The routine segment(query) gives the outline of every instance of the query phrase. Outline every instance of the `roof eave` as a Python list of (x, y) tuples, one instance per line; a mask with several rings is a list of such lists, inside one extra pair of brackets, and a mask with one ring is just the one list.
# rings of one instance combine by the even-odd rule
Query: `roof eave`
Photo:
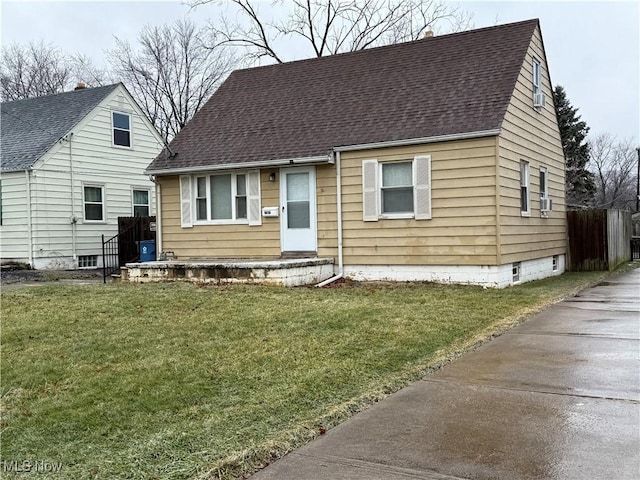
[(348, 145), (336, 147), (333, 150), (337, 152), (343, 152), (361, 150), (382, 148), (414, 145), (441, 142), (463, 140), (500, 135), (500, 128), (494, 128), (494, 129), (471, 132), (460, 133), (407, 139), (388, 141), (377, 142), (364, 144)]
[(5, 169), (1, 169), (0, 172), (1, 174), (20, 172), (25, 171), (29, 171), (33, 170), (32, 166), (30, 167), (11, 168)]
[[(159, 169), (148, 168), (143, 172), (148, 175), (160, 175), (183, 174), (212, 171), (261, 168), (303, 165), (334, 164), (333, 155), (322, 156), (282, 159), (262, 161), (230, 163), (225, 164)], [(331, 149), (335, 152), (342, 152), (404, 146), (451, 141), (456, 141), (500, 135), (500, 127), (488, 130), (424, 137), (370, 143), (339, 146)]]
[(148, 175), (160, 175), (181, 174), (225, 170), (250, 169), (301, 165), (308, 165), (331, 164), (335, 162), (332, 155), (325, 156), (320, 156), (296, 158), (269, 160), (263, 161), (243, 162), (201, 166), (158, 169), (147, 168), (144, 173)]

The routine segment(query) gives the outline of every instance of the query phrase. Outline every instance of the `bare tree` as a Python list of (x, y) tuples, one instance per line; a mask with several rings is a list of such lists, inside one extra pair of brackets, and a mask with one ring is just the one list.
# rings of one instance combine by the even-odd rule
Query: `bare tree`
[(594, 173), (596, 186), (595, 207), (600, 208), (611, 208), (634, 209), (636, 200), (637, 160), (633, 139), (627, 139), (619, 140), (614, 136), (605, 133), (597, 136), (589, 142), (591, 154), (589, 169)]
[(73, 89), (79, 80), (91, 87), (104, 85), (110, 77), (107, 72), (96, 67), (89, 58), (81, 54), (69, 55), (53, 45), (40, 41), (27, 44), (12, 44), (2, 49), (0, 61), (0, 94), (3, 102), (59, 93)]
[(75, 81), (82, 82), (89, 88), (97, 87), (118, 82), (113, 77), (112, 73), (106, 69), (98, 67), (94, 64), (92, 59), (85, 55), (81, 54), (76, 54), (69, 57), (69, 62)]
[(62, 92), (71, 80), (72, 70), (67, 58), (57, 47), (41, 42), (32, 42), (27, 45), (11, 44), (2, 49), (0, 61), (0, 94), (3, 101), (10, 101)]
[[(300, 38), (311, 48), (310, 54), (317, 57), (419, 39), (426, 30), (445, 25), (447, 31), (457, 31), (469, 28), (471, 24), (470, 14), (442, 0), (292, 0), (291, 9), (285, 19), (272, 19), (258, 9), (258, 3), (250, 0), (231, 0), (237, 11), (233, 21), (223, 14), (218, 25), (210, 25), (217, 45), (224, 45), (246, 47), (246, 57), (254, 61), (266, 56), (280, 63), (286, 61), (276, 46), (279, 40)], [(194, 0), (190, 3), (195, 6), (211, 3), (216, 0)]]
[(139, 35), (138, 48), (134, 49), (127, 41), (116, 40), (116, 48), (107, 54), (114, 74), (130, 88), (133, 95), (164, 138), (169, 140), (179, 132), (214, 92), (220, 83), (231, 70), (234, 64), (234, 58), (230, 52), (224, 49), (207, 48), (205, 41), (206, 33), (203, 29), (198, 30), (193, 23), (185, 20), (180, 20), (171, 25), (145, 27)]

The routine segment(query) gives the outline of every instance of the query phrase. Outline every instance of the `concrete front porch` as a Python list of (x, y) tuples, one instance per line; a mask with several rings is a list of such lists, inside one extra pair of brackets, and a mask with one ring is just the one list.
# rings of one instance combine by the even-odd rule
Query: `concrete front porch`
[(191, 261), (157, 261), (126, 264), (126, 272), (122, 279), (131, 283), (163, 282), (170, 281), (187, 281), (206, 284), (239, 283), (247, 283), (295, 286), (315, 284), (331, 277), (334, 273), (334, 258), (291, 258), (289, 259), (218, 259)]

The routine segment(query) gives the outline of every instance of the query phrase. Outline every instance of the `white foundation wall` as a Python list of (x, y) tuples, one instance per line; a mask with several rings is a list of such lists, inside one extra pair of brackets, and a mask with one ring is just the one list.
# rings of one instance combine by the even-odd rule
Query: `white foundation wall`
[(517, 283), (513, 281), (513, 264), (505, 264), (497, 266), (454, 266), (412, 265), (344, 265), (345, 277), (358, 281), (424, 281), (440, 283), (467, 284), (496, 288), (502, 288), (512, 285), (562, 274), (565, 270), (565, 255), (557, 255), (557, 269), (553, 270), (553, 257), (548, 257), (520, 262), (520, 279)]
[[(34, 257), (33, 262), (33, 268), (37, 270), (68, 270), (83, 269), (78, 267), (78, 259), (71, 256), (58, 255), (58, 252), (51, 252), (50, 256)], [(103, 259), (101, 253), (91, 253), (97, 256), (97, 265), (94, 267), (87, 267), (90, 269), (102, 268), (103, 264)]]
[[(557, 269), (553, 271), (553, 256), (521, 262), (520, 273), (520, 283), (531, 281), (562, 274), (565, 270), (565, 255), (557, 255)], [(512, 280), (512, 269), (512, 264), (507, 264), (508, 269), (509, 279)], [(511, 280), (510, 284), (514, 284)]]

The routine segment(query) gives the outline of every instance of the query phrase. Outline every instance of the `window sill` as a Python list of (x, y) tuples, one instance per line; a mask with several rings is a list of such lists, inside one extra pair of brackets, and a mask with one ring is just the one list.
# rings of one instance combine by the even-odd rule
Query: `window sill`
[(107, 221), (105, 220), (88, 220), (85, 219), (81, 222), (84, 224), (107, 224)]
[(221, 220), (199, 221), (195, 221), (192, 226), (220, 225), (247, 225), (250, 223), (245, 218), (240, 220)]
[(531, 217), (531, 212), (525, 212), (521, 211), (521, 217)]
[(382, 220), (387, 219), (413, 219), (414, 217), (414, 213), (398, 213), (396, 214), (383, 214), (378, 217)]
[(117, 145), (112, 143), (112, 148), (120, 149), (125, 150), (133, 150), (133, 146), (129, 146)]

